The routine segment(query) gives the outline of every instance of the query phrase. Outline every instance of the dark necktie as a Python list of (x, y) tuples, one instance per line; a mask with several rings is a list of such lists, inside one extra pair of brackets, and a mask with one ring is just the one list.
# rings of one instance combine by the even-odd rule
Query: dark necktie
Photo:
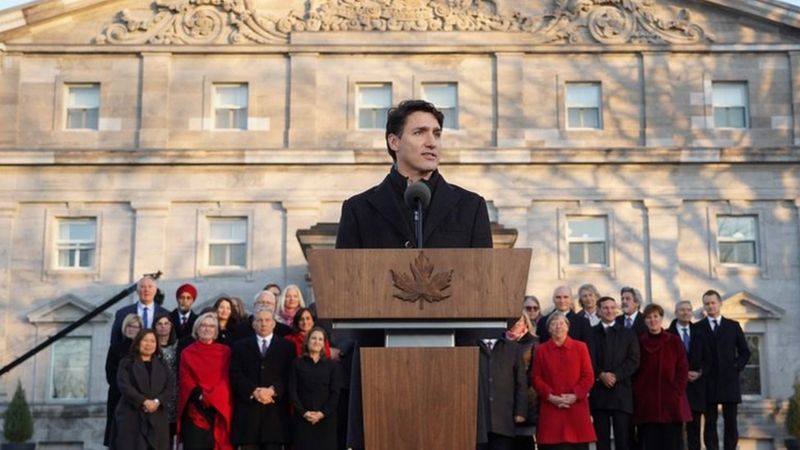
[(148, 314), (149, 308), (147, 307), (143, 307), (143, 315), (142, 313), (143, 324), (145, 329), (149, 329), (150, 327), (148, 323)]
[(683, 344), (687, 353), (689, 352), (690, 338), (688, 332), (688, 328), (683, 326), (682, 331), (682, 338)]
[(261, 349), (261, 355), (263, 358), (266, 354), (268, 348), (267, 341), (266, 339), (262, 339), (261, 342), (262, 342)]
[(187, 321), (186, 316), (181, 315), (181, 322), (180, 324), (182, 329), (185, 326)]
[(718, 329), (719, 325), (717, 321), (717, 319), (712, 319), (712, 323), (713, 325), (712, 330), (716, 335), (716, 333)]
[(632, 326), (632, 320), (630, 317), (626, 317), (625, 320), (625, 327), (626, 329), (630, 329)]

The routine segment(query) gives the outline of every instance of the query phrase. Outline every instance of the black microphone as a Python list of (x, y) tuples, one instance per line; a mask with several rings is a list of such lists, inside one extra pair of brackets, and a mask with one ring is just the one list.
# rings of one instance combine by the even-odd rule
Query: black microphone
[(417, 202), (419, 202), (424, 210), (429, 205), (431, 197), (431, 192), (429, 187), (422, 180), (409, 184), (404, 195), (405, 202), (411, 209), (416, 209), (418, 205)]
[(405, 203), (414, 210), (414, 218), (417, 241), (417, 248), (423, 248), (423, 209), (429, 205), (431, 197), (431, 190), (422, 180), (409, 184), (404, 194)]

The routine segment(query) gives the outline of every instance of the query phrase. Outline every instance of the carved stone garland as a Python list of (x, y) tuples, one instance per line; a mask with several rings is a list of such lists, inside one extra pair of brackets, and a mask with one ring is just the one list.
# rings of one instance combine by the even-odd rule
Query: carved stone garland
[(259, 14), (252, 6), (251, 0), (155, 0), (150, 10), (133, 12), (128, 10), (121, 11), (116, 22), (110, 24), (94, 39), (97, 44), (218, 44), (223, 32), (228, 43), (286, 44), (291, 32), (358, 31), (501, 31), (527, 33), (531, 41), (538, 44), (559, 43), (565, 44), (588, 43), (614, 44), (631, 43), (658, 43), (680, 44), (714, 42), (713, 36), (692, 21), (687, 9), (680, 9), (672, 20), (656, 17), (653, 0), (554, 0), (554, 11), (541, 17), (522, 16), (519, 12), (507, 17), (497, 14), (494, 0), (328, 0), (319, 6), (311, 7), (302, 15), (294, 11), (278, 19)]

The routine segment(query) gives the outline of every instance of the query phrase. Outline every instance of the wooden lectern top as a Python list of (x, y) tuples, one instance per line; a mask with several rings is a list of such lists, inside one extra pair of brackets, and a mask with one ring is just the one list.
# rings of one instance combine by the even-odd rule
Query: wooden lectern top
[(526, 286), (532, 249), (316, 249), (309, 251), (308, 257), (318, 316), (333, 320), (460, 319), (504, 319), (519, 315)]

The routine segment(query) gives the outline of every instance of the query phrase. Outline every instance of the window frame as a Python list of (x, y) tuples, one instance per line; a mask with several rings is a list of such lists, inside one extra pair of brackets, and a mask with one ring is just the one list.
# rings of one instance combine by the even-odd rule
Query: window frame
[[(254, 237), (254, 210), (248, 209), (222, 207), (224, 208), (209, 208), (197, 210), (195, 261), (195, 278), (201, 278), (207, 276), (243, 276), (248, 281), (253, 280), (254, 272), (253, 254), (255, 246)], [(245, 266), (210, 266), (210, 221), (217, 218), (228, 219), (244, 219), (246, 223), (246, 231)]]
[[(249, 127), (250, 99), (250, 83), (246, 82), (213, 82), (211, 88), (212, 93), (211, 110), (211, 115), (210, 119), (212, 126), (211, 128), (216, 131), (248, 131)], [(221, 105), (217, 103), (218, 89), (223, 88), (230, 88), (233, 87), (244, 88), (244, 97), (246, 101), (245, 106), (231, 105)], [(227, 127), (220, 127), (217, 121), (218, 110), (226, 110), (231, 121), (231, 125), (235, 125), (235, 116), (238, 111), (243, 111), (244, 117), (242, 127), (233, 126)]]
[[(96, 217), (87, 216), (89, 217), (57, 217), (55, 225), (56, 229), (54, 243), (55, 248), (54, 269), (61, 270), (91, 271), (96, 263), (97, 253), (97, 221)], [(79, 241), (75, 242), (69, 241), (65, 244), (62, 240), (60, 235), (61, 225), (68, 222), (92, 222), (94, 226), (94, 238), (91, 242), (92, 246), (91, 249), (94, 253), (93, 258), (93, 265), (86, 267), (78, 265), (66, 266), (60, 265), (60, 256), (62, 250), (69, 251), (75, 250), (77, 253), (76, 261), (80, 262), (81, 246), (87, 242)], [(69, 248), (76, 244), (78, 248)], [(62, 249), (62, 245), (68, 247)]]
[[(100, 124), (101, 118), (100, 114), (102, 105), (102, 83), (98, 82), (65, 82), (63, 94), (64, 95), (63, 102), (64, 106), (63, 111), (63, 131), (74, 132), (88, 131), (95, 132), (100, 131)], [(70, 127), (70, 112), (74, 109), (81, 109), (84, 113), (84, 126), (86, 121), (86, 112), (89, 108), (72, 108), (70, 102), (70, 95), (73, 88), (77, 89), (84, 88), (96, 88), (97, 98), (97, 107), (91, 109), (96, 109), (97, 122), (94, 127)]]
[[(608, 217), (605, 215), (580, 215), (568, 214), (566, 217), (566, 240), (568, 264), (571, 266), (587, 266), (591, 267), (600, 266), (608, 266), (609, 255), (608, 252)], [(602, 219), (604, 227), (602, 240), (587, 238), (571, 238), (569, 232), (571, 219)], [(604, 245), (603, 259), (606, 261), (602, 263), (592, 262), (573, 262), (571, 259), (571, 248), (572, 244), (584, 244), (584, 255), (588, 260), (587, 248), (585, 244), (597, 243), (601, 241)]]
[[(247, 240), (247, 232), (248, 226), (247, 217), (235, 216), (207, 216), (207, 223), (208, 228), (207, 257), (206, 264), (211, 268), (239, 269), (247, 267), (247, 248), (249, 244)], [(245, 237), (243, 241), (232, 239), (215, 239), (212, 235), (211, 231), (215, 222), (227, 222), (232, 225), (243, 221)], [(216, 245), (221, 245), (226, 249), (225, 256), (226, 264), (217, 265), (212, 263), (211, 259), (212, 249)], [(245, 260), (243, 264), (231, 264), (231, 246), (244, 245), (245, 250), (244, 255)]]
[[(103, 266), (103, 211), (88, 208), (78, 205), (64, 208), (47, 208), (45, 214), (45, 234), (43, 244), (43, 259), (42, 276), (44, 281), (50, 281), (55, 278), (67, 276), (89, 277), (95, 280), (99, 280)], [(85, 219), (92, 217), (95, 221), (95, 247), (94, 266), (89, 268), (58, 267), (58, 251), (59, 225), (63, 219)]]
[[(746, 130), (751, 129), (749, 83), (745, 80), (711, 80), (711, 116), (714, 129), (731, 130)], [(730, 105), (718, 106), (714, 99), (715, 86), (741, 86), (743, 90), (744, 105)], [(717, 123), (717, 109), (724, 109), (726, 113), (735, 108), (742, 108), (744, 116), (744, 125), (740, 127), (728, 125), (721, 125)]]
[[(758, 338), (758, 351), (759, 359), (758, 364), (759, 386), (759, 393), (755, 394), (742, 392), (742, 396), (743, 400), (759, 400), (764, 398), (768, 395), (765, 388), (767, 379), (767, 373), (765, 373), (765, 355), (766, 347), (765, 342), (766, 338), (766, 330), (753, 331), (745, 330), (744, 333), (746, 341), (748, 336), (752, 336)], [(740, 378), (744, 370), (753, 366), (749, 363), (752, 361), (752, 354), (751, 357), (744, 369), (739, 374)]]
[(84, 404), (89, 403), (92, 397), (92, 359), (94, 343), (92, 335), (78, 334), (65, 337), (60, 341), (55, 344), (63, 343), (65, 339), (81, 340), (88, 341), (89, 345), (87, 376), (85, 380), (87, 397), (79, 399), (53, 398), (53, 392), (55, 387), (54, 378), (56, 370), (55, 364), (56, 352), (56, 346), (54, 343), (49, 352), (49, 367), (47, 379), (46, 396), (46, 402), (52, 404)]
[[(558, 208), (556, 213), (558, 240), (558, 247), (557, 251), (558, 261), (558, 273), (559, 279), (566, 279), (572, 276), (585, 276), (597, 272), (605, 274), (612, 279), (616, 279), (616, 245), (615, 240), (616, 218), (615, 206), (611, 204), (607, 205), (599, 204), (586, 204), (581, 205)], [(568, 218), (573, 216), (590, 217), (604, 216), (606, 220), (606, 264), (570, 264), (569, 257), (569, 239)]]
[[(604, 124), (603, 115), (604, 111), (603, 92), (602, 81), (566, 81), (564, 84), (564, 129), (572, 131), (600, 131), (604, 129)], [(569, 100), (569, 92), (570, 86), (591, 86), (597, 88), (597, 106), (592, 107), (578, 106), (571, 106)], [(578, 109), (582, 110), (597, 109), (597, 115), (598, 123), (597, 127), (579, 126), (572, 126), (570, 122), (570, 111), (574, 109)]]
[[(381, 106), (380, 109), (386, 109), (387, 112), (392, 107), (394, 99), (394, 83), (391, 81), (380, 82), (380, 81), (371, 82), (365, 81), (355, 81), (354, 97), (355, 113), (355, 130), (364, 131), (385, 130), (385, 124), (376, 123), (374, 128), (362, 128), (360, 123), (362, 111), (368, 109), (372, 112), (373, 116), (378, 108), (374, 108), (374, 106)], [(361, 89), (365, 87), (377, 87), (380, 86), (388, 89), (389, 97), (389, 104), (384, 108), (382, 105), (366, 105), (368, 106), (363, 108), (359, 100)]]
[[(763, 279), (769, 279), (769, 259), (765, 258), (768, 238), (766, 232), (766, 227), (763, 218), (770, 217), (771, 210), (764, 206), (745, 201), (729, 201), (725, 203), (707, 206), (708, 240), (709, 275), (710, 279), (717, 279), (732, 276), (748, 274), (758, 274)], [(756, 249), (757, 264), (722, 263), (719, 258), (718, 222), (716, 218), (721, 215), (726, 216), (755, 216), (757, 240)]]
[[(717, 214), (716, 218), (717, 228), (716, 238), (717, 244), (717, 257), (720, 264), (728, 266), (758, 266), (761, 260), (761, 256), (759, 246), (759, 225), (757, 215), (741, 214)], [(721, 218), (729, 218), (750, 219), (753, 223), (753, 234), (752, 239), (736, 239), (733, 237), (721, 236), (719, 228)], [(734, 262), (722, 261), (721, 248), (721, 244), (726, 243), (748, 243), (752, 242), (754, 255), (754, 262)]]

